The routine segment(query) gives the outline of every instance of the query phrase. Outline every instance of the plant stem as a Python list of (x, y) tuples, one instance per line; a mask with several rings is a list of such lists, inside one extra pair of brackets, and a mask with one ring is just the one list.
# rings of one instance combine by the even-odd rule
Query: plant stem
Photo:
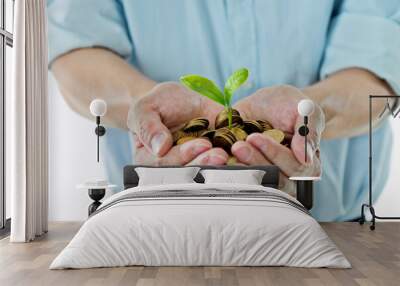
[(229, 105), (227, 112), (228, 116), (228, 128), (231, 129), (232, 127), (232, 109)]

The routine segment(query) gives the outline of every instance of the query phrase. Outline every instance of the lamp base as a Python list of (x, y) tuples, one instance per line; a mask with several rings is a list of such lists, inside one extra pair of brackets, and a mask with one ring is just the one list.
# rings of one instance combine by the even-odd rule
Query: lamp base
[(97, 209), (101, 204), (100, 200), (103, 198), (104, 198), (106, 191), (105, 187), (104, 189), (88, 189), (88, 194), (91, 199), (95, 201), (88, 207), (88, 213), (89, 217), (93, 212), (95, 212)]
[(296, 196), (297, 200), (301, 202), (304, 206), (306, 208), (309, 210), (313, 207), (313, 181), (311, 180), (298, 180), (300, 181), (296, 181)]

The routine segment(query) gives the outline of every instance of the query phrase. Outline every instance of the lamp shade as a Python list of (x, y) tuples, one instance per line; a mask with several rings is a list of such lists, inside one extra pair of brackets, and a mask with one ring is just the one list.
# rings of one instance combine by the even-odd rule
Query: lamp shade
[(314, 104), (312, 100), (308, 99), (302, 99), (298, 104), (298, 113), (302, 116), (310, 116), (314, 111)]
[(90, 104), (90, 110), (91, 114), (97, 117), (98, 116), (104, 116), (107, 110), (107, 105), (105, 101), (101, 99), (94, 99)]

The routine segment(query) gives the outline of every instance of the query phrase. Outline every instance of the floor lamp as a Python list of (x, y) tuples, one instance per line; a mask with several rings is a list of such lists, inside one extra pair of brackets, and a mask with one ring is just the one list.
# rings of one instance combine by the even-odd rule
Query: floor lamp
[(369, 175), (368, 173), (369, 179), (369, 194), (368, 203), (364, 203), (361, 208), (361, 217), (359, 221), (361, 225), (365, 223), (365, 208), (369, 209), (372, 216), (370, 228), (371, 230), (375, 230), (376, 219), (387, 220), (399, 220), (400, 217), (391, 217), (381, 216), (377, 215), (373, 206), (372, 197), (372, 170), (373, 164), (372, 166), (373, 161), (372, 146), (373, 142), (372, 129), (372, 104), (373, 100), (379, 100), (386, 99), (387, 101), (385, 108), (379, 116), (382, 117), (387, 109), (394, 118), (399, 115), (400, 109), (393, 112), (393, 107), (391, 107), (389, 103), (389, 99), (400, 99), (400, 96), (396, 95), (370, 95), (369, 98)]

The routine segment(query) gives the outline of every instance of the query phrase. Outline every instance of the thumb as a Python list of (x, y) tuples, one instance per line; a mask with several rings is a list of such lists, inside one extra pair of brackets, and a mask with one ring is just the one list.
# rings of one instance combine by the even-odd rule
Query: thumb
[(162, 121), (159, 113), (151, 109), (143, 108), (135, 108), (129, 113), (128, 120), (128, 125), (148, 150), (156, 156), (160, 157), (164, 155), (169, 151), (173, 144), (172, 136), (168, 128), (164, 125)]

